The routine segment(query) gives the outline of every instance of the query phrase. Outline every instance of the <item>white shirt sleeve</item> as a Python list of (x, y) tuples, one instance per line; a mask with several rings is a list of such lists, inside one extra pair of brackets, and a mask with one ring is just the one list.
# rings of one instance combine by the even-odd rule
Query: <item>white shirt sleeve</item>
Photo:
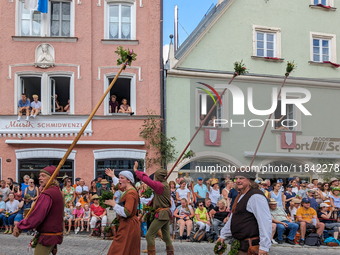
[(259, 249), (268, 252), (271, 246), (272, 222), (272, 218), (269, 209), (268, 203), (266, 198), (262, 195), (258, 194), (253, 194), (249, 199), (247, 205), (246, 210), (254, 214), (255, 217), (257, 221), (259, 227), (260, 241), (260, 245)]
[(143, 204), (147, 205), (152, 199), (153, 199), (154, 195), (153, 193), (150, 197), (151, 198), (147, 198), (141, 197), (140, 199), (140, 203)]
[(226, 237), (231, 236), (232, 236), (231, 230), (230, 228), (232, 216), (234, 214), (231, 214), (229, 219), (222, 229), (221, 230), (220, 236), (222, 239), (226, 239)]
[(113, 208), (119, 216), (127, 218), (127, 217), (124, 211), (124, 207), (120, 205), (116, 204)]
[(115, 175), (112, 179), (114, 185), (117, 185), (119, 182), (119, 180)]

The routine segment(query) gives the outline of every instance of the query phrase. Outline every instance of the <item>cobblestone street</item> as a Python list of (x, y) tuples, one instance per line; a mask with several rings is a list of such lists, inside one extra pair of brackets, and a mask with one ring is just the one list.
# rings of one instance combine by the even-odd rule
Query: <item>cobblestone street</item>
[[(85, 255), (89, 254), (94, 255), (102, 255), (106, 254), (111, 244), (111, 240), (106, 241), (101, 239), (89, 237), (82, 235), (72, 235), (65, 237), (63, 244), (58, 246), (58, 255)], [(327, 246), (315, 247), (302, 247), (298, 245), (294, 246), (284, 244), (280, 246), (272, 246), (270, 253), (272, 255), (290, 255), (295, 254), (328, 255), (338, 255), (340, 251), (340, 247), (334, 248), (328, 248)], [(34, 254), (31, 250), (28, 254), (28, 245), (31, 239), (31, 236), (22, 235), (18, 238), (14, 238), (13, 236), (0, 234), (0, 255), (17, 255)], [(176, 255), (192, 254), (199, 255), (214, 255), (213, 250), (214, 244), (204, 243), (197, 243), (185, 242), (181, 243), (177, 241), (174, 242), (175, 252)], [(163, 242), (156, 240), (156, 250), (158, 255), (165, 255), (165, 246)], [(142, 238), (141, 248), (146, 249), (146, 242), (144, 238)]]

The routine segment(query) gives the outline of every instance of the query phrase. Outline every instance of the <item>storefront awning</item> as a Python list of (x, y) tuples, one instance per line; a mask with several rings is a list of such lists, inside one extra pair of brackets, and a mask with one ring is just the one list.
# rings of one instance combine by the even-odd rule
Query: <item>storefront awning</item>
[[(332, 154), (308, 154), (290, 153), (268, 153), (258, 152), (256, 155), (256, 157), (276, 157), (299, 158), (329, 158), (340, 159), (340, 155)], [(255, 152), (253, 151), (244, 151), (244, 156), (247, 158), (252, 158)]]

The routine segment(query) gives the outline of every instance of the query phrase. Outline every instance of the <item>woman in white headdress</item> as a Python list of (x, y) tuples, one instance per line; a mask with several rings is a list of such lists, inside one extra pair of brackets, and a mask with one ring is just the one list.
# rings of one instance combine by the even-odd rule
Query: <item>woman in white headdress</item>
[(124, 192), (120, 198), (119, 204), (116, 203), (115, 200), (106, 200), (105, 204), (112, 206), (116, 212), (118, 216), (119, 220), (119, 225), (117, 233), (114, 237), (110, 248), (107, 255), (140, 254), (140, 242), (141, 238), (140, 231), (140, 223), (137, 217), (137, 206), (139, 203), (139, 199), (138, 194), (134, 186), (135, 180), (132, 172), (128, 171), (123, 171), (119, 173), (119, 180), (114, 174), (114, 170), (108, 169), (104, 172), (108, 175), (113, 178), (113, 184), (115, 185), (119, 182), (120, 189)]

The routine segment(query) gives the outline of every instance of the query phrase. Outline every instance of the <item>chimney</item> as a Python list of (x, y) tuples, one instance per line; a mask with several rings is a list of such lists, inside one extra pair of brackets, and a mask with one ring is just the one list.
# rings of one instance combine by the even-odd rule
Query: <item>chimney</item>
[(174, 51), (176, 52), (178, 48), (178, 7), (179, 6), (175, 5), (174, 18)]

